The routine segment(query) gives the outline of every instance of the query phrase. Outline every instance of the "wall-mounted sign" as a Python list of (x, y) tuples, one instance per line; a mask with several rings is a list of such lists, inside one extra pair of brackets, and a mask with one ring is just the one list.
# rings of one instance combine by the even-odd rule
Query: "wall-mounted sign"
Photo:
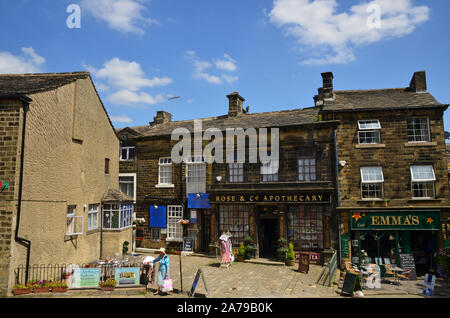
[(5, 190), (9, 189), (9, 183), (4, 181), (0, 181), (0, 192)]
[(196, 224), (197, 222), (197, 210), (190, 210), (190, 223), (192, 224)]
[(349, 256), (350, 251), (349, 246), (349, 238), (347, 233), (345, 233), (341, 235), (341, 257), (344, 258), (348, 258)]
[(119, 287), (121, 285), (139, 285), (140, 281), (139, 282), (140, 276), (140, 268), (132, 268), (122, 267), (120, 268), (116, 268), (115, 271), (115, 279), (118, 283)]
[(188, 194), (188, 208), (201, 209), (209, 209), (211, 208), (210, 201), (210, 195), (207, 193), (199, 193), (197, 194)]
[(167, 227), (166, 206), (150, 206), (150, 221), (149, 226), (155, 228), (165, 228)]
[(441, 225), (440, 218), (440, 211), (409, 211), (387, 212), (362, 212), (353, 212), (351, 216), (351, 228), (354, 230), (427, 230), (439, 230)]
[(286, 194), (287, 193), (265, 194), (259, 193), (257, 194), (247, 194), (239, 195), (221, 194), (213, 195), (211, 199), (213, 202), (222, 203), (323, 203), (330, 202), (330, 193), (308, 193)]
[(94, 288), (99, 287), (100, 279), (100, 268), (75, 268), (73, 272), (73, 279), (70, 288), (87, 288), (92, 287)]
[(320, 264), (320, 253), (308, 252), (294, 252), (296, 261), (297, 263), (300, 259), (302, 254), (305, 255), (309, 255), (309, 263), (318, 264)]

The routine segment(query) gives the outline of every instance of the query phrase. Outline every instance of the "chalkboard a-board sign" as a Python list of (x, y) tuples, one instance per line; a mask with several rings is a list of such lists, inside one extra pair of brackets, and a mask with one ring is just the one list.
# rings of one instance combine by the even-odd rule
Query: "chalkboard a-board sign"
[(207, 295), (208, 293), (208, 291), (206, 283), (204, 276), (204, 275), (201, 269), (198, 269), (196, 276), (195, 275), (194, 281), (192, 285), (191, 289), (188, 294), (189, 297), (193, 297), (195, 292), (195, 290), (198, 284), (201, 275), (203, 281), (206, 292)]
[(405, 270), (411, 270), (411, 272), (409, 276), (409, 280), (416, 280), (417, 278), (414, 258), (412, 254), (400, 254), (400, 267)]
[(193, 252), (194, 242), (194, 238), (190, 237), (184, 237), (183, 240), (183, 251), (192, 252)]
[(309, 254), (304, 253), (300, 253), (299, 261), (299, 265), (298, 270), (299, 272), (308, 274), (309, 270), (309, 264), (310, 258)]
[(341, 292), (341, 296), (345, 294), (349, 295), (353, 297), (355, 291), (357, 291), (361, 290), (361, 283), (359, 275), (354, 274), (347, 272), (345, 275), (343, 286)]

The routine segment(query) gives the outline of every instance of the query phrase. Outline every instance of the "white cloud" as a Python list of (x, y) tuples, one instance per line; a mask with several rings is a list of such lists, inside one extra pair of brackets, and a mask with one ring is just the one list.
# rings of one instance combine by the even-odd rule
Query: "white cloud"
[(114, 93), (107, 98), (107, 100), (115, 104), (128, 106), (133, 104), (140, 103), (154, 105), (165, 100), (162, 95), (158, 95), (154, 97), (144, 92), (135, 92), (127, 90), (121, 90)]
[(170, 85), (174, 81), (168, 76), (148, 78), (139, 63), (122, 60), (116, 57), (104, 63), (101, 69), (86, 65), (83, 66), (94, 75), (96, 80), (100, 81), (96, 85), (100, 91), (112, 90), (115, 91), (107, 97), (107, 100), (118, 105), (131, 105), (137, 103), (141, 103), (153, 105), (164, 100), (161, 95), (153, 96), (141, 90), (148, 88), (152, 88)]
[(126, 115), (119, 115), (117, 116), (110, 116), (111, 121), (117, 123), (132, 123), (133, 121), (133, 119), (132, 119)]
[[(429, 8), (425, 6), (414, 6), (412, 0), (376, 0), (352, 6), (347, 12), (337, 13), (338, 2), (334, 0), (275, 0), (269, 16), (270, 22), (284, 29), (284, 34), (293, 37), (304, 48), (312, 48), (315, 56), (302, 62), (306, 64), (348, 63), (356, 59), (353, 51), (354, 47), (373, 43), (406, 35), (412, 33), (419, 24), (423, 23), (429, 19)], [(368, 22), (375, 12), (367, 10), (372, 5), (380, 6), (381, 22), (380, 28), (370, 27)], [(332, 54), (322, 54), (328, 51)]]
[(238, 77), (227, 74), (213, 74), (212, 72), (215, 67), (215, 72), (220, 71), (226, 71), (233, 72), (237, 70), (236, 62), (229, 54), (224, 54), (224, 60), (217, 59), (212, 62), (200, 60), (197, 56), (195, 51), (190, 50), (186, 52), (186, 58), (190, 61), (194, 68), (193, 77), (197, 79), (202, 79), (209, 83), (218, 85), (224, 83), (222, 82), (232, 83), (238, 80)]
[(106, 22), (110, 28), (117, 30), (124, 33), (131, 33), (144, 34), (145, 32), (143, 29), (144, 26), (152, 23), (158, 23), (156, 20), (145, 17), (143, 12), (148, 9), (142, 4), (147, 1), (145, 0), (81, 0), (80, 3), (82, 10), (86, 10), (91, 15), (98, 19)]
[(42, 67), (45, 62), (45, 58), (38, 55), (32, 47), (22, 47), (21, 49), (23, 54), (20, 56), (16, 56), (7, 51), (0, 52), (0, 73), (9, 74), (31, 73), (35, 73), (42, 72)]

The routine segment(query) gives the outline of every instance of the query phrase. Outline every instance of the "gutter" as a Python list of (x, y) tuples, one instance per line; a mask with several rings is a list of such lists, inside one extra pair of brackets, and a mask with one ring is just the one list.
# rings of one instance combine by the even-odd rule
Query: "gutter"
[(341, 248), (341, 224), (340, 211), (338, 211), (338, 210), (340, 206), (340, 202), (339, 181), (339, 168), (338, 163), (339, 165), (337, 146), (337, 132), (335, 129), (334, 134), (335, 158), (336, 181), (336, 192), (337, 198), (336, 203), (337, 201), (336, 207), (338, 227), (338, 233), (339, 237), (338, 241), (339, 243), (338, 249), (339, 253), (338, 257), (339, 261), (339, 269), (341, 266), (342, 262), (341, 257), (342, 253)]
[(26, 239), (19, 236), (20, 217), (22, 206), (23, 181), (24, 161), (25, 143), (26, 127), (26, 123), (27, 113), (29, 109), (29, 103), (33, 100), (26, 96), (22, 95), (16, 97), (19, 97), (22, 103), (24, 111), (23, 117), (21, 149), (20, 166), (19, 187), (18, 198), (17, 213), (16, 220), (15, 237), (15, 241), (26, 248), (27, 250), (26, 264), (25, 283), (29, 282), (28, 281), (29, 275), (29, 270), (31, 247), (31, 241)]

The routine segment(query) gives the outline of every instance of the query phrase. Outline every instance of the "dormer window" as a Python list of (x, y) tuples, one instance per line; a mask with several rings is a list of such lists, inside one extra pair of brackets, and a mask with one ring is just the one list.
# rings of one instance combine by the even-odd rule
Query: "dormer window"
[(359, 144), (378, 144), (381, 142), (380, 135), (381, 126), (379, 120), (360, 120), (362, 121), (358, 121), (358, 127), (359, 129), (358, 134)]
[(135, 147), (133, 146), (127, 146), (125, 147), (121, 147), (120, 152), (120, 160), (123, 161), (133, 161), (135, 157)]

